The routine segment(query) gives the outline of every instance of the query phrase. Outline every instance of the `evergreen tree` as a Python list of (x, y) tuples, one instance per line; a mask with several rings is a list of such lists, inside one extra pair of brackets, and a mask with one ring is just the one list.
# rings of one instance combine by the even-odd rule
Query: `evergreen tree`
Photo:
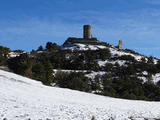
[(39, 46), (37, 50), (38, 51), (43, 51), (43, 47), (41, 46)]
[(11, 49), (1, 46), (0, 47), (0, 65), (6, 65), (7, 63), (8, 58), (10, 50)]
[(99, 52), (100, 57), (99, 55), (100, 59), (105, 60), (111, 57), (111, 54), (109, 49), (100, 49)]
[(46, 75), (46, 79), (42, 81), (43, 83), (47, 85), (51, 85), (52, 81), (53, 83), (53, 77), (54, 79), (53, 74), (53, 67), (50, 61), (46, 61), (45, 66)]
[(46, 79), (45, 76), (45, 70), (44, 66), (40, 63), (35, 63), (32, 69), (33, 74), (33, 78), (37, 80), (42, 81)]

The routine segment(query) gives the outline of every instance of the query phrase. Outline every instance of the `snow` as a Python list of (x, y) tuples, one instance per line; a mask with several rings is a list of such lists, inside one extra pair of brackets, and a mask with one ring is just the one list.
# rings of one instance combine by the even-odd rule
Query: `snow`
[(112, 118), (115, 120), (132, 120), (129, 118), (134, 118), (138, 120), (143, 120), (143, 118), (155, 118), (160, 119), (160, 102), (152, 102), (140, 101), (126, 100), (107, 97), (86, 93), (72, 90), (53, 87), (44, 86), (39, 82), (11, 73), (0, 70), (0, 120), (7, 118), (7, 120), (28, 120), (29, 118), (32, 120), (72, 120), (90, 120), (94, 116), (96, 120), (106, 120)]
[[(157, 73), (153, 75), (152, 76), (151, 82), (152, 82), (156, 85), (160, 80), (160, 73)], [(147, 80), (146, 75), (148, 75), (148, 72), (146, 71), (141, 72), (143, 73), (143, 76), (139, 77), (138, 78), (142, 79), (144, 83), (148, 81), (148, 78)]]
[(144, 74), (142, 75), (148, 75), (148, 72), (146, 71), (141, 72)]
[(16, 57), (20, 55), (19, 53), (14, 52), (10, 52), (9, 55), (11, 57)]
[[(137, 61), (141, 61), (142, 58), (146, 58), (144, 59), (148, 60), (147, 57), (140, 55), (138, 55), (126, 52), (122, 51), (119, 51), (117, 48), (113, 47), (109, 47), (110, 53), (111, 51), (112, 56), (118, 55), (119, 56), (126, 55), (130, 55), (136, 59)], [(157, 64), (158, 61), (159, 60), (154, 58), (153, 62), (155, 63), (153, 64)]]
[(66, 49), (75, 50), (92, 50), (105, 49), (106, 47), (107, 46), (99, 45), (91, 45), (79, 44), (77, 43), (69, 47), (62, 47), (62, 49)]
[[(74, 44), (70, 46), (66, 47), (61, 46), (63, 47), (60, 47), (64, 50), (68, 49), (73, 50), (85, 50), (83, 51), (91, 50), (95, 50), (104, 49), (108, 48), (110, 50), (112, 57), (116, 56), (116, 55), (120, 56), (125, 55), (130, 55), (136, 59), (137, 61), (141, 61), (142, 58), (145, 58), (147, 61), (148, 59), (146, 56), (140, 55), (135, 54), (123, 51), (118, 49), (119, 48), (113, 47), (108, 47), (101, 45), (89, 45), (77, 43)], [(100, 61), (98, 62), (100, 66), (104, 66), (107, 61)], [(121, 65), (120, 66), (124, 65), (125, 62), (123, 61), (115, 61), (117, 62)], [(154, 64), (157, 64), (158, 60), (159, 59), (155, 59), (154, 57)], [(114, 63), (112, 62), (112, 64), (116, 64)]]
[[(83, 70), (63, 70), (65, 69), (61, 70), (55, 69), (52, 71), (54, 71), (54, 75), (59, 71), (68, 73), (75, 72), (79, 72), (86, 73), (85, 76), (89, 78), (94, 79), (96, 75), (102, 76), (107, 72), (101, 71), (97, 72), (93, 71)], [(91, 72), (89, 73), (86, 72)]]
[(156, 73), (158, 74), (152, 75), (152, 77), (154, 84), (157, 84), (160, 80), (160, 73)]
[(22, 54), (27, 52), (23, 51), (22, 53), (12, 51), (12, 52), (9, 53), (9, 57), (13, 58), (14, 57), (20, 56)]
[(144, 80), (143, 81), (143, 83), (147, 82), (148, 80), (146, 77), (142, 76), (137, 78)]
[(118, 63), (120, 66), (125, 65), (126, 61), (124, 60), (118, 60), (112, 61), (104, 60), (106, 61), (98, 60), (98, 63), (100, 67), (105, 66), (106, 63), (110, 63), (114, 65), (116, 63)]
[(97, 72), (93, 71), (91, 73), (84, 75), (89, 78), (94, 79), (96, 75), (102, 76), (107, 73), (106, 72), (102, 71)]
[[(112, 56), (116, 56), (116, 55), (120, 56), (125, 55), (130, 55), (134, 57), (137, 61), (141, 61), (141, 59), (145, 57), (146, 59), (147, 60), (148, 60), (147, 57), (140, 55), (138, 55), (131, 53), (120, 50), (118, 48), (114, 47), (108, 47), (101, 45), (88, 45), (77, 43), (74, 44), (70, 46), (66, 47), (61, 46), (63, 47), (60, 47), (65, 50), (65, 49), (76, 50), (86, 50), (84, 51), (89, 50), (95, 50), (104, 49), (108, 48), (110, 51), (112, 55)], [(158, 60), (154, 58), (154, 63), (156, 64)]]
[(109, 48), (111, 53), (113, 56), (116, 55), (120, 56), (125, 55), (130, 55), (134, 57), (137, 61), (140, 61), (142, 57), (143, 58), (145, 56), (137, 55), (136, 55), (122, 51), (118, 51), (118, 49), (116, 48)]
[(53, 70), (55, 73), (59, 71), (64, 72), (70, 73), (71, 72), (83, 72), (83, 73), (88, 71), (86, 70), (69, 70), (59, 69), (61, 70), (57, 69), (53, 69)]

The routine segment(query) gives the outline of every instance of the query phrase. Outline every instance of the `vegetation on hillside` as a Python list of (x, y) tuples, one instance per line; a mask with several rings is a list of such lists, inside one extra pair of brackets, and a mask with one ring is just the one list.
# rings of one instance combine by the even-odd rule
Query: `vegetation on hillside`
[[(37, 50), (33, 50), (29, 53), (23, 53), (16, 57), (9, 57), (10, 49), (0, 46), (0, 66), (8, 66), (11, 71), (18, 74), (34, 79), (41, 81), (44, 85), (53, 85), (65, 88), (68, 88), (88, 92), (109, 96), (128, 99), (151, 100), (160, 100), (160, 81), (155, 85), (152, 81), (152, 76), (160, 72), (160, 61), (157, 62), (157, 64), (154, 64), (154, 57), (148, 57), (147, 60), (144, 56), (139, 62), (134, 57), (130, 55), (114, 56), (111, 54), (109, 49), (89, 50), (85, 51), (71, 50), (62, 50), (58, 45), (54, 43), (48, 42), (45, 48), (39, 46)], [(93, 72), (91, 71), (97, 72), (102, 71), (106, 73), (103, 75), (97, 75), (93, 78), (88, 77), (85, 75)], [(104, 66), (100, 66), (97, 61), (126, 61), (122, 66), (117, 62), (111, 63), (113, 62), (107, 62)], [(138, 55), (139, 54), (131, 50), (124, 50), (127, 52)], [(64, 72), (60, 70), (72, 70), (72, 72)], [(141, 79), (143, 77), (147, 78), (147, 82)], [(59, 71), (54, 72), (53, 68), (59, 70)], [(82, 70), (81, 72), (77, 72), (76, 70)], [(147, 74), (143, 74), (144, 70)]]

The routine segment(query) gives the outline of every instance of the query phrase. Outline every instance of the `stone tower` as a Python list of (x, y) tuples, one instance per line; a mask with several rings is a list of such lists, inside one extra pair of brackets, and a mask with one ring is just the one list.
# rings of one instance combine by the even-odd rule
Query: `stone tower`
[(91, 25), (84, 25), (83, 28), (83, 35), (84, 39), (91, 39), (92, 38), (91, 29)]
[(122, 40), (119, 40), (118, 48), (121, 50), (122, 48)]
[(66, 47), (71, 47), (78, 43), (78, 44), (93, 45), (97, 45), (101, 43), (99, 40), (98, 41), (96, 37), (92, 37), (91, 29), (91, 25), (84, 25), (83, 28), (83, 38), (69, 37), (67, 39), (64, 43), (63, 46)]

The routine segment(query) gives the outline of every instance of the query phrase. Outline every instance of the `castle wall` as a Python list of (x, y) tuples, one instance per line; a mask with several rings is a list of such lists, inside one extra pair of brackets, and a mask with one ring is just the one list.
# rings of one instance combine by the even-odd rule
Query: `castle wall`
[(93, 38), (89, 39), (79, 38), (69, 37), (63, 45), (64, 46), (69, 46), (67, 45), (76, 43), (87, 44), (96, 44), (100, 42), (96, 39), (98, 38)]

